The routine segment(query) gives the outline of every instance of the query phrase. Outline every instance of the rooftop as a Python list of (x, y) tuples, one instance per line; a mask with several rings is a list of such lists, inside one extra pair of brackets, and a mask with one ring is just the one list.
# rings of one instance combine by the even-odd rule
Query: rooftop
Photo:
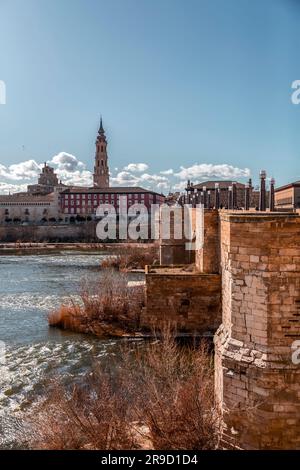
[(71, 193), (111, 193), (127, 194), (132, 193), (144, 193), (155, 194), (161, 196), (164, 194), (160, 194), (154, 191), (150, 190), (140, 187), (110, 187), (106, 188), (88, 187), (71, 187), (62, 191), (62, 194)]
[(228, 187), (233, 185), (234, 183), (238, 189), (239, 188), (243, 189), (245, 188), (245, 184), (232, 180), (209, 180), (196, 184), (193, 185), (193, 188), (197, 189), (201, 189), (205, 186), (208, 189), (215, 189), (215, 184), (218, 183), (220, 189), (228, 189)]

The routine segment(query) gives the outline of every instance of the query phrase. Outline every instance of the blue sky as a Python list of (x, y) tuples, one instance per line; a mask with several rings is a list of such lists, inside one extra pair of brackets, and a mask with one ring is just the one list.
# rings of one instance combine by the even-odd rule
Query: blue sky
[(291, 83), (300, 78), (299, 41), (300, 1), (296, 0), (11, 0), (0, 0), (0, 79), (6, 83), (6, 105), (0, 105), (0, 191), (17, 190), (36, 178), (41, 162), (51, 161), (64, 181), (88, 184), (93, 164), (95, 139), (101, 112), (109, 141), (110, 166), (113, 184), (137, 184), (165, 191), (182, 187), (187, 176), (194, 181), (220, 178), (244, 180), (251, 174), (255, 181), (262, 167), (281, 184), (300, 178), (299, 145), (300, 107), (291, 103)]

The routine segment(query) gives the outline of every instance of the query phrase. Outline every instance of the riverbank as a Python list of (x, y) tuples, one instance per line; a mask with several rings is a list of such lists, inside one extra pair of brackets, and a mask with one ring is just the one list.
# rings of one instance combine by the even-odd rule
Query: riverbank
[[(96, 288), (104, 273), (99, 267), (102, 261), (113, 252), (96, 250), (79, 250), (78, 246), (73, 250), (44, 250), (41, 255), (36, 249), (32, 254), (29, 250), (17, 256), (11, 252), (2, 253), (0, 257), (0, 339), (5, 345), (5, 363), (1, 365), (0, 410), (0, 449), (17, 448), (20, 444), (14, 433), (13, 423), (24, 418), (23, 412), (29, 410), (32, 404), (37, 402), (44, 393), (44, 383), (49, 381), (53, 376), (58, 377), (68, 385), (74, 383), (82, 376), (91, 372), (95, 361), (99, 361), (104, 365), (110, 364), (114, 357), (117, 361), (120, 356), (120, 345), (127, 343), (142, 344), (143, 340), (138, 337), (120, 339), (101, 339), (91, 335), (67, 331), (57, 328), (49, 328), (47, 318), (49, 312), (72, 300), (76, 302), (84, 285)], [(130, 272), (126, 274), (129, 282), (138, 283), (143, 281), (144, 275)]]
[(87, 253), (100, 252), (107, 252), (107, 254), (122, 250), (126, 251), (129, 249), (139, 249), (142, 251), (150, 248), (154, 248), (157, 244), (153, 243), (130, 243), (126, 242), (122, 243), (62, 243), (15, 242), (17, 243), (0, 243), (0, 255), (4, 254), (5, 255), (15, 254), (19, 255), (24, 254), (57, 253), (64, 251), (82, 251)]

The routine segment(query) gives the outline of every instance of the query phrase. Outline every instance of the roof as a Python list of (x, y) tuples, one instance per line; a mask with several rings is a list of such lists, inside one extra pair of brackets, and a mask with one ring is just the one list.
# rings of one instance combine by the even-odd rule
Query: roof
[(16, 194), (8, 195), (1, 195), (0, 193), (0, 203), (11, 202), (28, 203), (33, 202), (37, 203), (38, 202), (49, 202), (53, 201), (53, 193), (52, 193), (45, 195), (36, 195), (24, 193), (14, 193)]
[(286, 185), (279, 187), (275, 189), (275, 192), (279, 192), (279, 191), (295, 187), (300, 187), (300, 182), (298, 179), (298, 181), (290, 183)]
[(74, 187), (76, 186), (68, 188), (62, 191), (61, 190), (61, 194), (76, 193), (102, 193), (100, 194), (111, 193), (125, 194), (134, 193), (143, 193), (154, 194), (159, 196), (163, 196), (163, 194), (160, 194), (154, 191), (149, 190), (141, 187), (110, 187), (106, 188), (88, 187)]
[(245, 184), (230, 180), (208, 180), (210, 181), (205, 181), (198, 184), (193, 184), (193, 188), (197, 189), (201, 189), (205, 186), (207, 189), (212, 190), (210, 189), (215, 189), (215, 184), (218, 183), (220, 189), (228, 189), (229, 186), (232, 186), (233, 183), (235, 183), (237, 188), (243, 189), (245, 188)]

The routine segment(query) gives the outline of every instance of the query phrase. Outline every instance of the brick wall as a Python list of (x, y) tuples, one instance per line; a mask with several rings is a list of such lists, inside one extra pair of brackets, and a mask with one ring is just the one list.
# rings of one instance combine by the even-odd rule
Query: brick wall
[(183, 272), (182, 268), (173, 269), (165, 267), (152, 268), (146, 275), (146, 307), (142, 317), (142, 322), (144, 326), (158, 325), (162, 322), (169, 322), (176, 323), (179, 329), (185, 331), (202, 333), (215, 331), (219, 325), (221, 320), (221, 302), (220, 279), (220, 275)]
[(204, 232), (203, 237), (204, 241), (202, 249), (196, 251), (195, 261), (197, 269), (201, 272), (210, 273), (219, 273), (219, 266), (220, 262), (219, 257), (220, 248), (219, 235), (219, 216), (217, 210), (204, 210)]
[(242, 448), (265, 449), (300, 449), (300, 367), (292, 363), (292, 342), (300, 337), (300, 218), (295, 215), (253, 214), (232, 214), (224, 212), (220, 214), (222, 289), (222, 323), (215, 337), (215, 381), (217, 401), (222, 409), (229, 433), (234, 428), (234, 435)]

